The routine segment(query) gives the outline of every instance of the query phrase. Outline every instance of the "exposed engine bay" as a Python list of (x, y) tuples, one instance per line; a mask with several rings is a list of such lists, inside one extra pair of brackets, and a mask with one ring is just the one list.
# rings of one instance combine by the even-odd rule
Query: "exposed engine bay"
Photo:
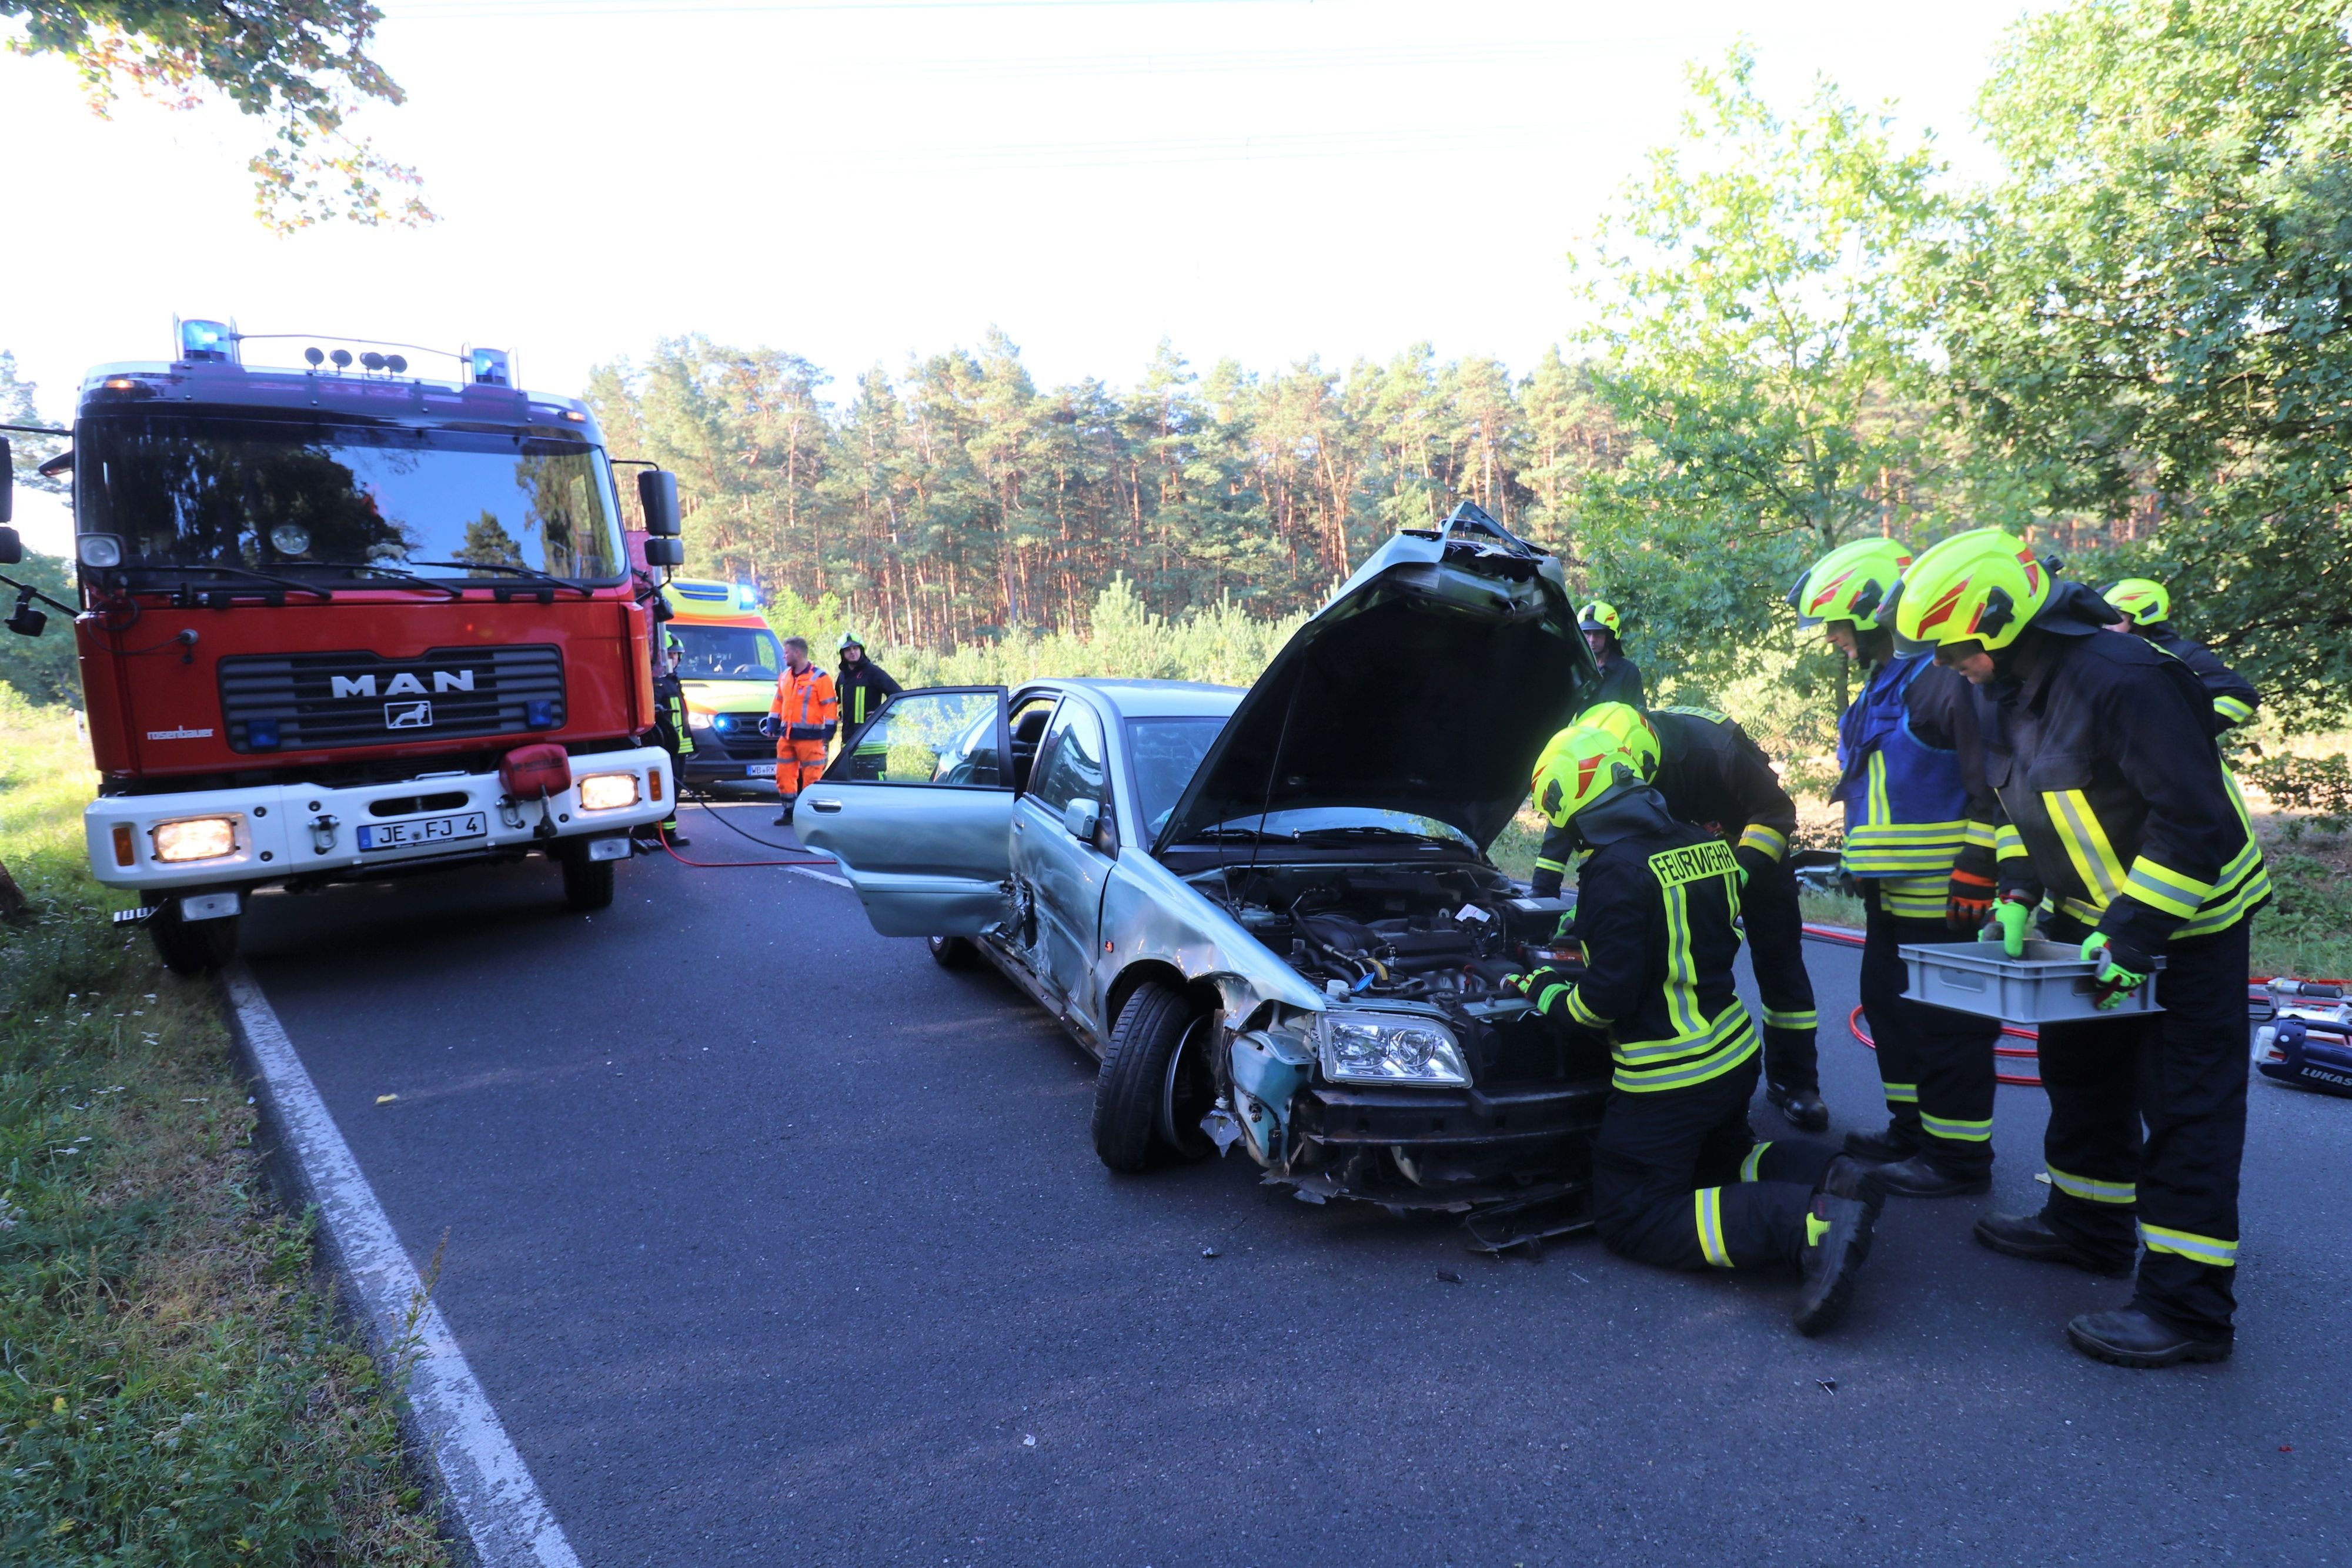
[(1361, 1001), (1410, 1001), (1433, 1005), (1459, 1019), (1492, 1015), (1492, 1003), (1521, 999), (1502, 983), (1506, 977), (1546, 964), (1567, 969), (1577, 963), (1574, 945), (1554, 941), (1569, 903), (1517, 896), (1510, 881), (1488, 868), (1328, 864), (1226, 866), (1189, 879), (1195, 887), (1227, 908), (1252, 936), (1329, 994)]

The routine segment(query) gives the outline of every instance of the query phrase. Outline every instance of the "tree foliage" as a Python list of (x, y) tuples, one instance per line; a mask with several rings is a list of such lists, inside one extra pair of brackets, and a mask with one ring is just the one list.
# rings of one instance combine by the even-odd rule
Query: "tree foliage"
[(2345, 513), (2352, 470), (2352, 4), (2331, 0), (2085, 0), (2020, 26), (1985, 92), (1980, 112), (2007, 170), (1971, 207), (1964, 231), (1930, 258), (1934, 302), (1964, 426), (2011, 501), (2054, 517), (2077, 512), (2109, 525), (2110, 569), (2126, 566), (2169, 581), (2181, 621), (2248, 674), (2290, 717), (2316, 724), (2341, 713), (2352, 661), (2352, 535)]
[(275, 121), (271, 142), (248, 162), (255, 180), (257, 215), (265, 225), (283, 233), (334, 217), (366, 225), (429, 223), (414, 169), (385, 160), (367, 141), (346, 134), (347, 119), (364, 99), (397, 105), (404, 92), (366, 51), (383, 15), (369, 0), (0, 0), (0, 16), (22, 22), (26, 33), (10, 46), (20, 54), (58, 54), (76, 65), (92, 109), (105, 116), (123, 84), (173, 107), (192, 107), (207, 90), (223, 94), (242, 112)]

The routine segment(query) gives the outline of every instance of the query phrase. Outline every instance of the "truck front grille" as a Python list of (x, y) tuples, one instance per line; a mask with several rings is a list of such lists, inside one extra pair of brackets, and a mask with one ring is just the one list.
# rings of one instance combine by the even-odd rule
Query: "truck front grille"
[(229, 657), (219, 662), (221, 700), (228, 744), (236, 752), (260, 754), (393, 744), (406, 741), (552, 731), (566, 723), (562, 652), (554, 644), (435, 650), (413, 660), (388, 660), (368, 651)]

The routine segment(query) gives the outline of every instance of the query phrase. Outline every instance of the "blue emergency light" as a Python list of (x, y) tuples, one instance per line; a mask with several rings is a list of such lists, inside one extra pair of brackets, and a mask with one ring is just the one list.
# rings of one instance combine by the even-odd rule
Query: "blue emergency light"
[(510, 372), (510, 356), (507, 350), (476, 348), (470, 350), (469, 368), (471, 380), (474, 384), (509, 387), (513, 384)]
[(278, 719), (255, 718), (247, 723), (247, 740), (248, 748), (254, 750), (274, 750), (279, 747), (281, 741), (280, 725)]
[(555, 727), (555, 705), (551, 699), (530, 699), (525, 706), (525, 723), (527, 728), (537, 730)]
[(762, 597), (760, 588), (752, 584), (738, 582), (734, 586), (734, 592), (739, 608), (749, 610), (761, 608)]
[(177, 321), (180, 355), (182, 361), (194, 363), (228, 363), (234, 361), (236, 336), (230, 325), (219, 321), (200, 319), (182, 319)]

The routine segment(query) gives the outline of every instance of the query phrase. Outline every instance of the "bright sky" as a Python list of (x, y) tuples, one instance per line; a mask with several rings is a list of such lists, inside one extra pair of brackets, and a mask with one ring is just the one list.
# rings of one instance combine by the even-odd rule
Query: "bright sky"
[[(419, 167), (441, 222), (419, 232), (331, 226), (280, 240), (253, 223), (246, 164), (264, 128), (221, 107), (177, 113), (132, 99), (102, 121), (87, 111), (67, 66), (0, 55), (0, 146), (10, 148), (16, 214), (0, 275), (0, 349), (13, 349), (51, 417), (66, 416), (83, 370), (104, 360), (167, 358), (172, 315), (235, 317), (245, 331), (332, 332), (429, 345), (511, 346), (529, 386), (576, 392), (589, 367), (688, 331), (803, 354), (845, 385), (866, 366), (974, 342), (992, 323), (1010, 333), (1038, 381), (1132, 381), (1162, 335), (1199, 368), (1226, 354), (1264, 371), (1314, 354), (1335, 365), (1429, 340), (1442, 356), (1492, 352), (1523, 371), (1574, 321), (1568, 254), (1683, 109), (1682, 67), (1749, 39), (1768, 94), (1791, 106), (1821, 72), (1863, 103), (1896, 99), (1906, 126), (1930, 127), (1961, 169), (1974, 166), (1968, 112), (1997, 40), (2024, 0), (1956, 0), (1932, 8), (1851, 0), (1685, 0), (1646, 5), (1563, 0), (388, 0), (377, 53), (409, 100), (363, 120), (385, 152)], [(25, 497), (28, 544), (62, 552), (62, 510)]]

